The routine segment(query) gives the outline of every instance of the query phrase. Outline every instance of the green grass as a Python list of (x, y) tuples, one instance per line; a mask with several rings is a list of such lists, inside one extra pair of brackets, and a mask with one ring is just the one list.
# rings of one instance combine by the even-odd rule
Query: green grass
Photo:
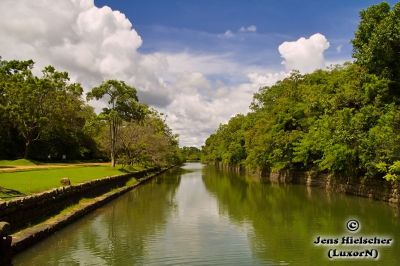
[(43, 191), (60, 186), (60, 179), (67, 176), (71, 181), (72, 185), (103, 177), (121, 174), (124, 173), (116, 168), (105, 166), (89, 166), (83, 167), (77, 167), (59, 168), (29, 171), (13, 172), (8, 172), (0, 173), (0, 187), (15, 190), (25, 194), (30, 194)]
[(17, 160), (0, 160), (0, 166), (33, 166), (38, 165), (32, 161), (25, 159), (19, 159)]
[(136, 178), (131, 178), (126, 184), (126, 186), (130, 186), (135, 184), (139, 182), (138, 181)]

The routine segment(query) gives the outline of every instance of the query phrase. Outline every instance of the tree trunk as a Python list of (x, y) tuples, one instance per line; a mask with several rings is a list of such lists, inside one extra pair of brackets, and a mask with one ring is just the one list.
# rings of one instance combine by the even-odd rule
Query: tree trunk
[(26, 140), (25, 143), (25, 145), (24, 158), (27, 159), (29, 154), (29, 150), (31, 143), (31, 141), (30, 140)]
[(115, 137), (116, 139), (115, 132), (115, 123), (114, 118), (112, 118), (110, 126), (111, 140), (111, 165), (114, 169), (116, 163), (115, 160)]
[(114, 169), (116, 164), (114, 155), (112, 153), (111, 158), (111, 165)]

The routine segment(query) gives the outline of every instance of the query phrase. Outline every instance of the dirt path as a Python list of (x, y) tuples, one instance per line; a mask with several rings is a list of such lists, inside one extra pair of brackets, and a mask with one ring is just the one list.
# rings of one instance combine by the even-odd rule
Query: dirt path
[(66, 168), (70, 167), (89, 166), (106, 166), (110, 164), (111, 163), (105, 162), (107, 163), (64, 163), (66, 164), (61, 163), (37, 165), (23, 166), (4, 166), (0, 167), (0, 173), (5, 172), (23, 171), (26, 170), (44, 169), (55, 168)]

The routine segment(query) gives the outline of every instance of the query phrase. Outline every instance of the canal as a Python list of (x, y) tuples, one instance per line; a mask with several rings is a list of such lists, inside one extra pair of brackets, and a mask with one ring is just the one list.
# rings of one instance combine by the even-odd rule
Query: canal
[[(173, 169), (137, 189), (126, 194), (83, 218), (15, 257), (13, 261), (13, 265), (332, 265), (400, 265), (400, 219), (398, 210), (385, 203), (341, 194), (330, 194), (318, 189), (312, 189), (299, 185), (277, 185), (260, 182), (252, 178), (219, 171), (213, 167), (191, 162), (180, 169)], [(395, 242), (391, 245), (317, 245), (313, 243), (318, 236), (341, 240), (341, 236), (391, 238)], [(379, 252), (378, 260), (357, 257), (329, 260), (327, 254), (332, 249), (354, 251), (373, 249)], [(356, 219), (361, 226), (358, 231), (351, 232), (346, 229), (346, 222), (350, 219)]]

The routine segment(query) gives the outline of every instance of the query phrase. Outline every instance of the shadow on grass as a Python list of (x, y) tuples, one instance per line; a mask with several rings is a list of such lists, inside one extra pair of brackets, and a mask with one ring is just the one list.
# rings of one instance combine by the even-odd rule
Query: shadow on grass
[(5, 188), (0, 186), (0, 198), (5, 198), (16, 197), (25, 196), (27, 195), (23, 193), (16, 190)]

